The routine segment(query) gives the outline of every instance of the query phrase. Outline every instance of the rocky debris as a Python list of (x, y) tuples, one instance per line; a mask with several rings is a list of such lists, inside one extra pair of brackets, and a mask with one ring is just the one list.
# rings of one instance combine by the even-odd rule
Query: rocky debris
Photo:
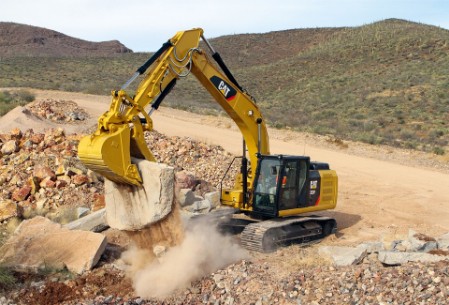
[(87, 112), (82, 108), (79, 107), (74, 101), (70, 101), (49, 99), (39, 100), (27, 105), (27, 109), (32, 113), (38, 117), (44, 119), (50, 120), (57, 123), (65, 123), (69, 122), (82, 121), (86, 120), (89, 116)]
[(97, 264), (106, 246), (106, 238), (101, 234), (83, 231), (73, 231), (66, 229), (44, 217), (37, 216), (32, 219), (22, 222), (14, 233), (0, 249), (0, 264), (12, 267), (19, 270), (31, 270), (36, 271), (40, 269), (46, 269), (63, 270), (65, 267), (72, 272), (79, 274), (90, 269)]
[(434, 254), (419, 252), (402, 252), (384, 251), (380, 251), (378, 257), (379, 261), (386, 265), (399, 265), (404, 264), (410, 262), (420, 262), (425, 263), (432, 262), (436, 262), (445, 260), (449, 260), (449, 255), (442, 255)]
[[(393, 241), (388, 251), (380, 251), (378, 257), (379, 261), (386, 265), (397, 265), (404, 264), (408, 262), (426, 262), (449, 261), (449, 251), (445, 251), (446, 246), (444, 238), (439, 238), (438, 240), (434, 238), (421, 233), (418, 233), (410, 229), (409, 231), (407, 240), (399, 240)], [(439, 242), (441, 239), (441, 245)]]
[[(410, 229), (407, 240), (397, 240), (392, 242), (389, 249), (385, 249), (383, 243), (379, 242), (364, 243), (356, 247), (339, 247), (323, 246), (319, 248), (319, 254), (331, 258), (335, 266), (341, 266), (356, 265), (360, 263), (368, 254), (377, 253), (377, 260), (383, 264), (388, 265), (399, 265), (411, 262), (420, 262), (425, 263), (443, 261), (449, 261), (449, 252), (446, 247), (447, 237), (449, 233), (437, 239), (414, 231)], [(440, 245), (438, 241), (442, 241)]]
[[(0, 153), (0, 202), (11, 199), (17, 206), (17, 215), (23, 218), (29, 218), (35, 215), (50, 216), (60, 215), (67, 211), (58, 211), (61, 207), (66, 206), (72, 207), (85, 206), (94, 211), (105, 208), (103, 177), (99, 176), (85, 167), (77, 157), (77, 145), (81, 136), (75, 135), (66, 135), (62, 129), (50, 129), (43, 133), (36, 133), (31, 129), (23, 131), (15, 129), (9, 133), (0, 135), (0, 147), (5, 153)], [(208, 145), (188, 138), (168, 137), (156, 132), (147, 133), (145, 137), (149, 146), (160, 162), (167, 163), (176, 169), (176, 190), (189, 188), (200, 201), (205, 200), (205, 194), (215, 191), (233, 156), (218, 146)], [(231, 168), (226, 185), (230, 186), (238, 170), (238, 165)], [(6, 149), (5, 144), (11, 141), (17, 145), (12, 149)], [(58, 216), (65, 223), (72, 221), (78, 217), (66, 219)], [(211, 202), (212, 209), (216, 204), (216, 199), (212, 200), (207, 199)], [(197, 208), (204, 209), (207, 202)]]
[(1, 153), (4, 155), (9, 155), (18, 151), (20, 149), (16, 140), (9, 140), (2, 145), (1, 149)]
[[(206, 193), (211, 191), (208, 187), (217, 187), (232, 161), (234, 156), (227, 152), (222, 147), (215, 145), (211, 145), (188, 138), (183, 138), (175, 136), (169, 137), (154, 131), (145, 133), (145, 139), (158, 162), (164, 163), (175, 168), (177, 185), (180, 189), (188, 187), (202, 196)], [(224, 187), (229, 187), (233, 186), (234, 178), (239, 170), (240, 162), (235, 162), (229, 171), (224, 182)]]
[(174, 169), (166, 165), (148, 161), (134, 159), (142, 178), (142, 187), (133, 186), (115, 183), (109, 180), (105, 179), (105, 192), (106, 214), (108, 225), (112, 228), (129, 231), (139, 230), (159, 221), (168, 215), (171, 211), (174, 199)]
[[(55, 278), (54, 281), (36, 282), (32, 285), (20, 284), (17, 294), (5, 296), (14, 301), (21, 301), (25, 303), (29, 300), (34, 304), (118, 304), (122, 305), (169, 304), (252, 304), (262, 305), (273, 304), (447, 304), (449, 287), (449, 265), (443, 262), (426, 264), (418, 263), (409, 263), (401, 266), (387, 267), (371, 261), (356, 266), (336, 267), (327, 264), (317, 263), (306, 266), (297, 264), (291, 260), (291, 252), (300, 253), (305, 250), (294, 246), (292, 250), (286, 249), (280, 250), (276, 253), (238, 262), (191, 283), (190, 287), (178, 291), (163, 300), (153, 299), (144, 299), (135, 295), (131, 284), (122, 271), (117, 270), (111, 266), (107, 266), (89, 271), (78, 277), (70, 279), (64, 278)], [(308, 255), (314, 255), (313, 250)]]
[(182, 207), (190, 206), (190, 205), (194, 204), (194, 202), (203, 200), (204, 199), (200, 196), (195, 195), (195, 193), (189, 188), (182, 188), (176, 193), (176, 197), (179, 205)]
[(35, 133), (30, 129), (23, 132), (16, 128), (7, 134), (0, 134), (0, 145), (3, 149), (6, 143), (13, 141), (17, 144), (17, 148), (0, 157), (0, 202), (11, 201), (17, 206), (17, 216), (24, 218), (29, 218), (35, 215), (49, 216), (63, 213), (58, 211), (62, 206), (66, 206), (75, 208), (83, 205), (90, 208), (96, 204), (101, 205), (101, 196), (103, 196), (103, 187), (102, 178), (88, 171), (85, 167), (76, 157), (76, 152), (79, 136), (74, 135), (66, 136), (62, 129), (50, 129), (43, 133)]
[[(14, 289), (3, 293), (0, 288), (0, 303), (14, 304), (161, 304), (269, 304), (447, 304), (449, 285), (449, 268), (447, 262), (435, 262), (431, 263), (411, 262), (396, 266), (386, 267), (378, 261), (375, 253), (385, 249), (377, 243), (366, 247), (368, 254), (358, 265), (336, 267), (322, 262), (304, 265), (298, 263), (296, 254), (305, 250), (295, 246), (281, 249), (272, 254), (251, 255), (251, 260), (236, 263), (192, 283), (190, 287), (178, 291), (164, 300), (145, 300), (135, 295), (131, 284), (126, 278), (124, 273), (103, 261), (100, 267), (84, 273), (80, 276), (68, 276), (64, 273), (28, 280), (27, 276), (19, 277)], [(95, 181), (75, 157), (77, 137), (67, 137), (56, 130), (38, 134), (16, 131), (0, 136), (0, 149), (7, 141), (14, 140), (20, 149), (8, 155), (0, 154), (0, 198), (17, 206), (20, 214), (27, 210), (60, 209), (65, 205), (76, 206), (88, 204), (91, 210), (105, 208), (101, 177)], [(200, 181), (211, 181), (214, 186), (220, 181), (221, 175), (216, 175), (216, 171), (224, 172), (232, 157), (219, 148), (177, 137), (167, 137), (156, 134), (146, 136), (149, 144), (162, 161), (167, 160), (179, 171), (184, 170), (193, 173), (186, 188), (190, 190), (197, 196), (208, 197)], [(13, 191), (28, 184), (32, 188), (27, 198), (22, 203), (11, 199)], [(34, 167), (43, 164), (47, 166), (55, 173), (42, 178), (29, 179), (34, 173)], [(447, 252), (449, 233), (436, 239), (439, 249), (430, 250), (430, 254), (440, 251), (440, 256)], [(84, 174), (90, 178), (89, 182), (78, 186), (72, 180), (74, 176)], [(155, 247), (152, 252), (159, 255), (163, 253), (163, 247)], [(185, 143), (190, 143), (191, 150), (181, 150)], [(309, 253), (308, 257), (316, 257), (318, 253)], [(75, 196), (79, 190), (81, 196)]]

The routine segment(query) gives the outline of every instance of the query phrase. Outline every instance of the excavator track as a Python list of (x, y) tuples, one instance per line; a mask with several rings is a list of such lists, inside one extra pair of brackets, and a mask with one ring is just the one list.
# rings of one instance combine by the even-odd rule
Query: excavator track
[(263, 252), (273, 252), (280, 246), (292, 244), (308, 244), (319, 241), (321, 239), (336, 231), (336, 222), (333, 218), (318, 216), (309, 216), (307, 217), (297, 217), (281, 219), (269, 220), (251, 223), (246, 226), (241, 235), (241, 245), (247, 249), (252, 251)]

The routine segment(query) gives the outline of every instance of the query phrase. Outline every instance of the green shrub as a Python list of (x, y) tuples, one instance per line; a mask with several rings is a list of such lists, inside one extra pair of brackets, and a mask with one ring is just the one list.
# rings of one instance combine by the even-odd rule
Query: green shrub
[(0, 287), (6, 288), (10, 288), (11, 287), (15, 284), (16, 280), (16, 279), (14, 276), (12, 271), (8, 268), (1, 266), (0, 267)]
[(445, 154), (445, 150), (443, 148), (436, 146), (438, 147), (434, 147), (433, 152), (434, 154), (439, 155), (443, 155)]
[(26, 90), (19, 90), (17, 91), (0, 91), (0, 116), (2, 116), (14, 108), (18, 106), (23, 106), (35, 100), (35, 96), (33, 94)]

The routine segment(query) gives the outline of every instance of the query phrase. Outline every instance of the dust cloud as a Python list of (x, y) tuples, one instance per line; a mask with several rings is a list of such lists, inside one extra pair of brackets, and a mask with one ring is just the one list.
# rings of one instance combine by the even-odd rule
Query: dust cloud
[(191, 282), (211, 273), (232, 263), (238, 261), (247, 257), (247, 252), (243, 249), (233, 240), (231, 236), (224, 236), (217, 231), (214, 225), (209, 222), (203, 221), (190, 221), (186, 226), (184, 238), (179, 245), (169, 248), (167, 252), (157, 259), (154, 259), (154, 254), (149, 250), (143, 250), (136, 247), (129, 250), (122, 255), (122, 259), (128, 263), (127, 274), (131, 277), (136, 294), (143, 298), (161, 298), (166, 297), (178, 289), (189, 287)]

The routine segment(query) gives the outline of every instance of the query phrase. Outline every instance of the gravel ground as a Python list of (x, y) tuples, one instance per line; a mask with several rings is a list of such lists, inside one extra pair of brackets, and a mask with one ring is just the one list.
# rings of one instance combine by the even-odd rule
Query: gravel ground
[[(279, 250), (272, 254), (251, 253), (250, 259), (240, 261), (194, 282), (189, 287), (177, 291), (166, 298), (145, 300), (134, 294), (130, 280), (110, 263), (105, 263), (100, 267), (79, 277), (61, 273), (49, 276), (45, 280), (25, 277), (14, 289), (6, 292), (6, 297), (0, 298), (0, 305), (23, 304), (84, 304), (88, 305), (101, 304), (131, 305), (138, 304), (251, 304), (259, 305), (270, 304), (449, 304), (449, 262), (423, 264), (419, 263), (411, 263), (400, 266), (386, 267), (378, 262), (375, 254), (368, 256), (361, 264), (347, 267), (334, 267), (328, 262), (317, 257), (317, 245), (309, 248), (294, 246)], [(291, 260), (294, 253), (300, 254)]]

